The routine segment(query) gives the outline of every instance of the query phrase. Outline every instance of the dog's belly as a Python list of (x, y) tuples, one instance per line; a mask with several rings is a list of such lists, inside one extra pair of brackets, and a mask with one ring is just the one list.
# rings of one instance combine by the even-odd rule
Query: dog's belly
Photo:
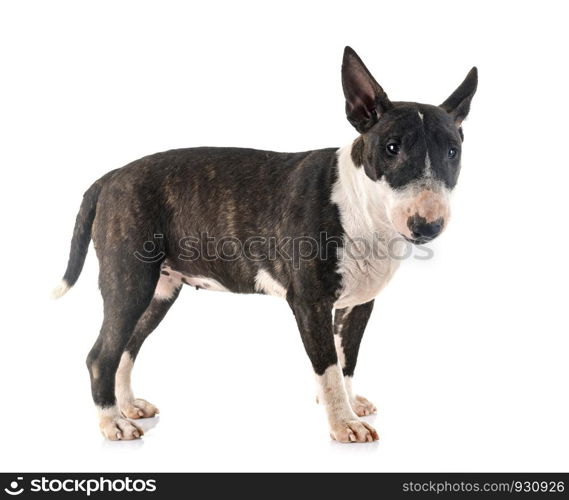
[(381, 259), (354, 259), (346, 257), (341, 260), (338, 271), (342, 276), (342, 287), (339, 298), (335, 302), (334, 307), (338, 309), (355, 306), (366, 303), (374, 299), (389, 282), (399, 265), (399, 260), (388, 257)]
[(155, 296), (160, 299), (165, 300), (170, 299), (181, 285), (185, 284), (196, 287), (196, 289), (204, 289), (216, 291), (229, 291), (225, 286), (215, 279), (198, 275), (194, 275), (186, 274), (171, 268), (167, 262), (161, 266), (161, 274), (155, 290)]
[[(339, 297), (334, 304), (335, 308), (353, 307), (373, 300), (388, 283), (398, 267), (399, 260), (390, 258), (378, 259), (353, 259), (347, 257), (341, 260), (338, 270), (342, 277), (342, 285)], [(185, 284), (200, 289), (215, 291), (232, 291), (221, 282), (211, 277), (185, 272), (172, 268), (170, 263), (167, 261), (162, 264), (160, 277), (155, 290), (155, 297), (162, 300), (168, 300), (172, 298), (180, 287)], [(261, 269), (257, 273), (250, 285), (251, 291), (274, 296), (281, 298), (286, 298), (286, 288), (266, 271)]]
[[(160, 277), (155, 290), (155, 296), (160, 299), (167, 300), (173, 297), (177, 289), (184, 284), (192, 286), (198, 289), (202, 289), (214, 291), (233, 291), (220, 282), (213, 278), (201, 275), (184, 272), (173, 268), (168, 260), (162, 264)], [(286, 288), (279, 282), (266, 270), (259, 269), (251, 283), (247, 283), (244, 288), (251, 292), (253, 292), (271, 295), (281, 298), (286, 298)]]

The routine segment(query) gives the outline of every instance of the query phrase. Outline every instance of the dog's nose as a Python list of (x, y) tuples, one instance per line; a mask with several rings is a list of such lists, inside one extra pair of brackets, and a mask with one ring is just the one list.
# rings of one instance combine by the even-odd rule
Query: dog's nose
[(445, 222), (441, 219), (438, 219), (432, 222), (428, 222), (422, 217), (414, 216), (408, 220), (408, 225), (414, 242), (420, 244), (426, 243), (432, 240), (441, 233)]

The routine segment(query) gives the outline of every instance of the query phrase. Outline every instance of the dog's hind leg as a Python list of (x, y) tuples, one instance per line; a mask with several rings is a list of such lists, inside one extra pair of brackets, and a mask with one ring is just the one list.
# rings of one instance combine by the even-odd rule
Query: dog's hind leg
[(142, 262), (134, 258), (130, 259), (112, 252), (101, 254), (99, 283), (104, 303), (104, 318), (99, 336), (88, 356), (87, 363), (91, 379), (92, 396), (99, 413), (99, 425), (104, 436), (112, 440), (139, 438), (143, 433), (141, 429), (122, 416), (115, 397), (115, 377), (121, 357), (132, 335), (139, 320), (151, 302), (160, 275), (160, 264)]
[[(115, 380), (115, 393), (119, 409), (124, 416), (133, 419), (154, 417), (159, 411), (157, 407), (143, 399), (135, 398), (131, 386), (131, 372), (138, 353), (144, 341), (156, 328), (162, 320), (178, 296), (181, 288), (181, 284), (173, 284), (170, 295), (155, 294), (150, 304), (137, 322), (135, 329), (121, 357)], [(164, 284), (158, 283), (157, 289), (164, 291)]]
[(336, 350), (342, 367), (344, 378), (344, 382), (353, 411), (359, 416), (363, 416), (373, 414), (377, 411), (374, 405), (364, 397), (354, 394), (352, 388), (352, 381), (356, 365), (359, 348), (362, 337), (373, 308), (374, 300), (370, 302), (356, 306), (352, 308), (336, 309), (335, 313), (334, 322), (334, 337), (336, 346)]

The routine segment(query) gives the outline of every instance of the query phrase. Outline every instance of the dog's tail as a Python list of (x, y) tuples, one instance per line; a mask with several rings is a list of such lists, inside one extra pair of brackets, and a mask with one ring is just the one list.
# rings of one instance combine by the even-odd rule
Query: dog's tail
[(93, 222), (95, 218), (97, 204), (100, 193), (106, 179), (110, 173), (98, 180), (84, 193), (83, 200), (77, 215), (71, 243), (69, 258), (66, 271), (60, 283), (52, 292), (52, 298), (57, 299), (64, 295), (76, 282), (82, 270), (85, 260), (91, 238), (91, 233)]

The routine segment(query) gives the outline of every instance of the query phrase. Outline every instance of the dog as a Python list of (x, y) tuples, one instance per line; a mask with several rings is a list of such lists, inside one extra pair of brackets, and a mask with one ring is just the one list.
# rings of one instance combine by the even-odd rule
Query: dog
[(83, 266), (91, 238), (100, 264), (99, 285), (104, 301), (104, 317), (100, 333), (86, 360), (102, 435), (111, 440), (139, 439), (144, 432), (133, 420), (156, 416), (158, 407), (134, 396), (130, 385), (131, 371), (144, 340), (158, 326), (178, 296), (184, 283), (202, 289), (269, 294), (286, 299), (295, 317), (302, 340), (318, 381), (318, 401), (325, 406), (332, 439), (342, 442), (369, 442), (379, 439), (375, 428), (359, 418), (377, 412), (373, 403), (353, 392), (352, 383), (359, 346), (377, 295), (389, 281), (400, 263), (399, 253), (404, 245), (420, 245), (435, 239), (447, 226), (450, 214), (450, 195), (459, 177), (463, 137), (462, 123), (468, 114), (477, 86), (477, 70), (475, 66), (456, 90), (439, 106), (407, 102), (392, 102), (353, 49), (345, 47), (341, 72), (347, 119), (360, 135), (348, 146), (295, 153), (282, 153), (250, 149), (205, 147), (171, 150), (144, 157), (101, 177), (85, 193), (76, 220), (66, 272), (54, 295), (60, 297), (76, 283)]

